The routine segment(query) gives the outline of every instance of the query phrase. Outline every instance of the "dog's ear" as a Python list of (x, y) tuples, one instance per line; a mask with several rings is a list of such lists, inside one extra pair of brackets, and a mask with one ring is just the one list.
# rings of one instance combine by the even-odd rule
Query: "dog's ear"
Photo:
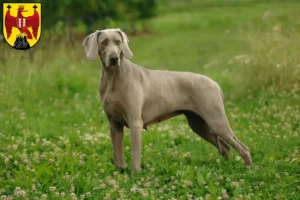
[(83, 45), (85, 48), (87, 58), (91, 60), (95, 60), (97, 59), (98, 51), (98, 42), (97, 40), (99, 35), (101, 31), (98, 30), (93, 33), (87, 36), (84, 41), (83, 44)]
[(122, 39), (122, 48), (124, 56), (128, 59), (131, 59), (133, 57), (133, 53), (131, 51), (128, 45), (129, 40), (125, 33), (120, 29), (118, 29), (120, 28), (116, 29), (119, 34), (121, 35)]

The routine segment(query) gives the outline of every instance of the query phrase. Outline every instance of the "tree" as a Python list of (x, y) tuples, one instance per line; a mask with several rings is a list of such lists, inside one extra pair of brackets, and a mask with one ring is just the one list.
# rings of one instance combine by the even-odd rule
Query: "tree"
[(148, 19), (152, 18), (156, 14), (157, 2), (156, 0), (125, 0), (126, 12), (126, 17), (131, 27), (132, 32), (136, 32), (136, 25), (137, 21), (141, 20), (142, 21), (144, 26), (144, 30), (148, 31), (148, 29), (146, 23)]

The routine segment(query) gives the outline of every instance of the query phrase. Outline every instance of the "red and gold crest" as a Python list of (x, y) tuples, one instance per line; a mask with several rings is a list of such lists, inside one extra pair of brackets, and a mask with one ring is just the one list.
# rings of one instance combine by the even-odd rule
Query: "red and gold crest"
[(6, 41), (10, 46), (16, 49), (20, 50), (24, 50), (28, 49), (32, 47), (39, 41), (41, 34), (41, 3), (3, 3), (3, 34)]

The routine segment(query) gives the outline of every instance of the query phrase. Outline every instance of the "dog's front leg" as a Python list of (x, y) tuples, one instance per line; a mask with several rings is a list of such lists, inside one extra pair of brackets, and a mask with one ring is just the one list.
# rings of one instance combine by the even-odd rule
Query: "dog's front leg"
[(123, 138), (124, 134), (123, 130), (124, 126), (115, 121), (111, 120), (109, 120), (110, 129), (111, 137), (112, 141), (114, 158), (114, 162), (119, 168), (123, 168), (125, 167), (124, 158), (124, 140)]
[(134, 120), (130, 120), (129, 124), (131, 141), (131, 153), (132, 159), (131, 157), (132, 173), (133, 173), (141, 171), (141, 137), (143, 125), (143, 123), (141, 119), (132, 119)]

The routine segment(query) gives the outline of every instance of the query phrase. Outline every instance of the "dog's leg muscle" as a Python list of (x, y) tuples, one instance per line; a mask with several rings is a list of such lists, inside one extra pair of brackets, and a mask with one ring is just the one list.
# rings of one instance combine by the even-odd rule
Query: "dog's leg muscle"
[(184, 112), (185, 116), (187, 117), (188, 123), (192, 130), (197, 134), (207, 141), (215, 146), (218, 150), (221, 155), (227, 159), (229, 159), (230, 155), (230, 146), (227, 144), (222, 140), (216, 136), (201, 117), (196, 114), (192, 112)]

